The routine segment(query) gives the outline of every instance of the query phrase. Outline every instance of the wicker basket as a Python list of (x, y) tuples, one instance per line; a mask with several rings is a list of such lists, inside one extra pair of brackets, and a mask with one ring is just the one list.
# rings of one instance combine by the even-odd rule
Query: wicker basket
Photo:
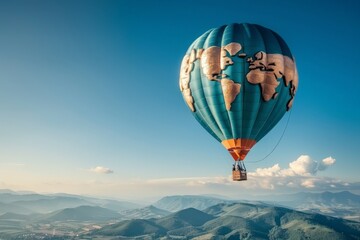
[(246, 171), (240, 170), (234, 170), (233, 169), (232, 174), (233, 181), (242, 181), (247, 180), (247, 175)]

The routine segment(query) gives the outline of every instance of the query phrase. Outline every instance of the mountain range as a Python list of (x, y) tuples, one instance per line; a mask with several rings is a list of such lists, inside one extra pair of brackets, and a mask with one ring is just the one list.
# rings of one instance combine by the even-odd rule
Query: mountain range
[[(312, 193), (310, 192), (302, 192), (293, 194), (271, 195), (266, 195), (258, 197), (253, 197), (253, 199), (260, 199), (258, 200), (240, 200), (243, 202), (266, 204), (281, 206), (301, 211), (312, 213), (317, 213), (356, 221), (360, 222), (360, 196), (347, 191), (331, 193), (333, 192)], [(239, 200), (231, 200), (205, 196), (187, 195), (179, 195), (175, 196), (167, 196), (154, 203), (154, 206), (163, 209), (173, 212), (192, 207), (197, 209), (202, 210), (219, 203), (230, 203), (239, 202)]]
[(192, 208), (188, 208), (158, 219), (150, 219), (146, 220), (142, 219), (128, 220), (107, 226), (89, 233), (92, 237), (105, 236), (132, 237), (139, 237), (139, 239), (153, 238), (154, 239), (345, 239), (360, 239), (360, 223), (322, 215), (318, 214), (305, 213), (285, 208), (266, 205), (257, 205), (246, 203), (221, 203), (208, 208), (203, 211)]
[(203, 210), (211, 206), (221, 203), (226, 203), (233, 202), (233, 201), (209, 196), (187, 195), (178, 195), (176, 196), (168, 196), (164, 197), (155, 203), (153, 205), (158, 208), (166, 210), (171, 212), (175, 212), (183, 209), (190, 208), (195, 208), (201, 210)]
[(265, 201), (292, 208), (298, 210), (307, 212), (318, 213), (327, 215), (337, 217), (358, 221), (360, 222), (360, 196), (352, 193), (348, 191), (337, 192), (335, 193), (326, 191), (326, 192), (317, 193), (303, 192), (292, 194), (281, 195), (275, 196), (268, 196), (264, 197)]
[(66, 194), (56, 194), (46, 195), (42, 194), (28, 193), (22, 194), (10, 191), (2, 190), (0, 193), (0, 215), (9, 212), (22, 214), (39, 213), (49, 213), (55, 211), (61, 210), (67, 208), (73, 208), (81, 206), (97, 206), (107, 208), (111, 210), (118, 211), (130, 209), (139, 208), (140, 205), (130, 202), (95, 198), (83, 196)]
[(0, 239), (150, 239), (307, 239), (360, 239), (360, 196), (347, 192), (302, 193), (282, 195), (262, 196), (260, 201), (222, 199), (216, 196), (205, 196), (189, 195), (167, 196), (148, 206), (143, 206), (129, 202), (66, 194), (40, 194), (29, 192), (16, 192), (9, 190), (0, 190)]

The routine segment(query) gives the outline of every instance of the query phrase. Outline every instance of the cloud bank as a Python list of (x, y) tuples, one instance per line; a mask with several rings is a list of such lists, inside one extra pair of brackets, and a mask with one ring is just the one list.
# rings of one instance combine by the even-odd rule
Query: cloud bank
[(281, 169), (278, 163), (273, 166), (268, 168), (259, 168), (255, 170), (256, 171), (248, 174), (254, 177), (287, 177), (300, 176), (307, 177), (316, 175), (318, 171), (323, 171), (325, 170), (336, 162), (335, 158), (328, 157), (319, 162), (313, 160), (307, 155), (301, 155), (298, 159), (290, 163), (288, 168)]
[(231, 176), (221, 177), (203, 177), (181, 178), (159, 179), (154, 179), (146, 181), (146, 185), (150, 185), (153, 187), (159, 187), (164, 188), (170, 185), (178, 190), (181, 189), (184, 191), (197, 191), (198, 193), (213, 192), (220, 192), (227, 195), (241, 195), (242, 198), (248, 194), (257, 194), (260, 192), (292, 192), (307, 190), (322, 191), (335, 190), (333, 191), (348, 190), (354, 185), (338, 179), (333, 178), (317, 176), (318, 172), (324, 171), (333, 165), (336, 161), (333, 157), (328, 157), (320, 161), (316, 161), (307, 155), (302, 155), (295, 160), (289, 163), (287, 167), (281, 168), (279, 163), (267, 168), (257, 168), (252, 172), (248, 172), (248, 180), (244, 182), (233, 182)]
[(97, 166), (88, 170), (91, 172), (92, 172), (100, 174), (112, 174), (114, 171), (108, 168), (101, 166)]
[[(230, 197), (236, 199), (240, 199), (259, 200), (259, 196), (263, 195), (287, 193), (303, 191), (341, 191), (348, 190), (360, 195), (360, 182), (350, 182), (332, 177), (327, 177), (319, 172), (325, 171), (335, 164), (336, 160), (332, 157), (328, 157), (318, 161), (313, 160), (310, 156), (303, 155), (290, 162), (284, 167), (278, 164), (265, 168), (259, 168), (248, 172), (248, 181), (236, 182), (232, 181), (231, 175), (227, 176), (200, 177), (196, 176), (183, 178), (179, 177), (148, 179), (137, 178), (135, 179), (125, 179), (120, 176), (114, 174), (112, 178), (105, 178), (74, 182), (70, 180), (65, 180), (32, 184), (29, 190), (54, 192), (65, 192), (77, 194), (83, 194), (107, 196), (132, 199), (142, 199), (147, 198), (158, 199), (161, 197), (169, 195), (187, 195), (216, 194)], [(87, 170), (99, 174), (110, 174), (114, 171), (102, 166), (98, 166)], [(19, 189), (19, 186), (11, 185), (1, 182), (1, 175), (0, 177), (0, 188), (6, 188)], [(37, 185), (38, 189), (32, 187)]]
[(320, 161), (316, 161), (307, 155), (302, 155), (295, 160), (289, 163), (287, 168), (281, 168), (278, 163), (268, 168), (258, 168), (253, 172), (249, 172), (248, 175), (253, 187), (268, 190), (278, 190), (282, 191), (293, 190), (309, 189), (321, 191), (333, 189), (343, 189), (347, 183), (337, 179), (326, 177), (320, 177), (316, 175), (320, 171), (324, 171), (337, 162), (333, 157), (328, 157)]

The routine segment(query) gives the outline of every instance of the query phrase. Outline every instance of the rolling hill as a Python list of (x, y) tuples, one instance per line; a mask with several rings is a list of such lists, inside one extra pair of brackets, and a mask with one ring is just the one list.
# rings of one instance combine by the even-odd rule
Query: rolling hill
[(97, 221), (97, 222), (113, 220), (118, 220), (122, 218), (122, 215), (114, 211), (104, 208), (96, 206), (81, 206), (74, 208), (68, 208), (50, 213), (43, 216), (36, 221), (40, 222), (44, 222), (65, 221), (76, 221), (80, 222), (85, 221)]
[(43, 199), (51, 199), (52, 197), (44, 195), (34, 193), (28, 194), (23, 194), (14, 192), (4, 191), (1, 193), (0, 194), (0, 201), (4, 203), (12, 203), (18, 201), (33, 201)]
[(94, 232), (90, 235), (103, 236), (121, 236), (132, 237), (145, 235), (156, 236), (160, 236), (166, 234), (167, 230), (161, 226), (149, 220), (141, 219), (137, 219), (135, 220), (128, 220), (115, 224), (103, 227), (102, 229), (93, 231)]
[(28, 200), (24, 200), (12, 202), (14, 205), (28, 209), (29, 209), (34, 212), (41, 213), (48, 213), (54, 211), (60, 210), (66, 208), (72, 208), (84, 205), (95, 205), (83, 199), (68, 197), (56, 197), (54, 198), (46, 199)]
[[(323, 214), (331, 216), (338, 217), (346, 219), (353, 220), (360, 222), (360, 196), (347, 191), (337, 192), (330, 192), (326, 192), (316, 193), (306, 192), (302, 192), (294, 194), (282, 195), (278, 196), (273, 200), (278, 204), (298, 210), (303, 211)], [(266, 198), (268, 199), (274, 198), (270, 196)]]
[(208, 196), (188, 195), (179, 195), (177, 196), (168, 196), (161, 199), (155, 203), (153, 205), (158, 208), (166, 210), (171, 212), (175, 212), (188, 208), (194, 208), (199, 210), (203, 210), (211, 206), (221, 203), (227, 203), (232, 201), (217, 198)]
[(213, 216), (196, 209), (192, 208), (188, 208), (169, 215), (165, 217), (158, 219), (154, 220), (155, 223), (163, 227), (168, 230), (172, 230), (184, 227), (193, 226), (200, 226), (202, 225), (208, 221), (213, 219), (214, 217)]
[(0, 190), (0, 214), (8, 212), (16, 213), (20, 214), (41, 213), (49, 213), (55, 211), (61, 210), (67, 208), (73, 208), (86, 205), (87, 206), (97, 206), (105, 208), (116, 211), (120, 211), (142, 207), (139, 205), (131, 202), (97, 198), (68, 194), (51, 194), (47, 195), (32, 193), (25, 193), (15, 192), (8, 190)]
[(0, 220), (9, 220), (13, 221), (14, 220), (25, 221), (35, 219), (42, 215), (40, 214), (29, 214), (29, 215), (13, 213), (12, 212), (8, 212), (0, 216)]
[(35, 212), (25, 207), (19, 206), (15, 204), (9, 203), (4, 203), (0, 202), (0, 215), (6, 213), (26, 214), (28, 214), (34, 213)]
[(155, 207), (151, 205), (150, 206), (142, 208), (133, 209), (125, 210), (120, 212), (122, 215), (128, 219), (145, 219), (158, 218), (166, 216), (170, 214), (171, 214), (171, 212), (161, 209)]

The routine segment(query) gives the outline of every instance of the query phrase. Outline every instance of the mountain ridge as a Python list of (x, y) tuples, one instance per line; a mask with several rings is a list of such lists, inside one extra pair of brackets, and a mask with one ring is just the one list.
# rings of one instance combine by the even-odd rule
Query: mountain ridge
[[(281, 207), (277, 207), (266, 205), (257, 205), (246, 203), (232, 203), (226, 204), (222, 203), (213, 206), (203, 211), (192, 208), (185, 209), (158, 219), (149, 219), (145, 222), (141, 222), (142, 225), (151, 226), (162, 230), (154, 232), (156, 237), (161, 238), (172, 234), (178, 237), (197, 239), (210, 239), (214, 237), (229, 239), (233, 238), (250, 239), (304, 239), (308, 238), (312, 239), (359, 239), (360, 233), (360, 223), (322, 215), (318, 214), (305, 213), (298, 211)], [(96, 237), (98, 233), (104, 236), (121, 236), (125, 237), (146, 236), (151, 236), (145, 231), (134, 232), (133, 226), (140, 220), (136, 219), (134, 220), (127, 220), (126, 224), (122, 222), (107, 226), (93, 232), (89, 235)], [(131, 226), (131, 231), (127, 229), (127, 226)], [(200, 221), (195, 220), (199, 216)], [(113, 229), (119, 229), (118, 233)], [(140, 229), (148, 229), (144, 227)], [(127, 234), (130, 231), (131, 235)]]
[(201, 210), (203, 210), (210, 206), (220, 203), (224, 203), (231, 202), (231, 200), (228, 200), (212, 197), (200, 195), (175, 195), (173, 196), (167, 196), (162, 198), (153, 204), (155, 207), (166, 210), (171, 212), (175, 212), (183, 209), (190, 208), (195, 208)]
[(168, 211), (158, 208), (152, 205), (148, 206), (143, 208), (131, 209), (120, 211), (120, 213), (129, 219), (135, 219), (133, 218), (140, 219), (147, 219), (163, 217), (168, 215), (172, 213)]
[(42, 216), (36, 221), (41, 222), (66, 221), (89, 221), (93, 220), (100, 221), (105, 221), (124, 218), (122, 215), (114, 211), (104, 208), (97, 206), (81, 206), (73, 208), (67, 208), (57, 211)]

